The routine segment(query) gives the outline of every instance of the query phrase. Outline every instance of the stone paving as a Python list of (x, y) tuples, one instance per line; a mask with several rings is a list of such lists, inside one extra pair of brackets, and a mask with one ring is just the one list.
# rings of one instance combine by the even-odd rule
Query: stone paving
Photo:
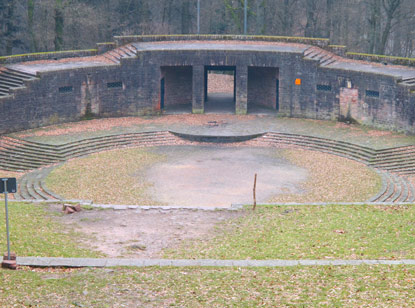
[(195, 266), (202, 267), (278, 267), (301, 266), (347, 266), (370, 265), (415, 265), (415, 260), (408, 259), (402, 260), (226, 260), (204, 259), (195, 260), (191, 259), (108, 259), (102, 258), (98, 259), (92, 258), (63, 258), (31, 257), (17, 257), (17, 264), (23, 266), (48, 267), (117, 267), (121, 266), (138, 267), (146, 267), (153, 266), (166, 267), (170, 266), (177, 267), (191, 267)]

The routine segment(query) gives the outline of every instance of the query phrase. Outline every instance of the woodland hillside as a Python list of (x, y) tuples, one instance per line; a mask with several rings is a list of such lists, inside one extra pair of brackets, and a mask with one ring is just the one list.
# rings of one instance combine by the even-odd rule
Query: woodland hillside
[[(197, 33), (197, 0), (0, 0), (0, 55), (59, 50), (69, 50), (95, 48), (95, 43), (110, 41), (114, 35), (147, 34), (182, 34)], [(248, 0), (248, 34), (318, 37), (330, 38), (332, 44), (347, 45), (349, 50), (359, 52), (414, 57), (415, 41), (415, 0)], [(205, 34), (239, 34), (243, 32), (244, 0), (200, 0), (201, 12), (200, 33)]]

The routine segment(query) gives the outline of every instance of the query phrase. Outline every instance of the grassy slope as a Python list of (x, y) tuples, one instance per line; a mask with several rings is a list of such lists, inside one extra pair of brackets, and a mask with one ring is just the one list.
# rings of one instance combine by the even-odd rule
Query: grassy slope
[(0, 270), (0, 307), (7, 307), (184, 307), (401, 307), (410, 307), (414, 297), (415, 266), (381, 266), (327, 267), (251, 268), (154, 268), (132, 269), (124, 268), (108, 269), (59, 270), (34, 272), (29, 269), (13, 272)]
[(94, 200), (94, 202), (99, 203), (144, 204), (156, 204), (148, 195), (146, 190), (150, 187), (150, 184), (145, 182), (142, 176), (146, 168), (152, 164), (163, 159), (163, 157), (152, 153), (145, 149), (140, 148), (117, 150), (93, 154), (87, 157), (68, 161), (66, 164), (56, 169), (47, 177), (46, 182), (47, 187), (53, 191), (67, 198), (72, 199)]
[[(100, 254), (88, 250), (79, 248), (72, 240), (73, 237), (78, 237), (83, 235), (73, 232), (65, 232), (60, 225), (53, 220), (41, 205), (35, 205), (23, 203), (9, 203), (9, 210), (11, 250), (19, 256), (60, 257), (96, 257)], [(0, 245), (2, 253), (7, 252), (6, 232), (5, 219), (4, 202), (0, 202)]]
[(303, 207), (259, 207), (256, 211), (234, 221), (223, 223), (218, 229), (215, 236), (210, 240), (187, 241), (177, 248), (166, 251), (165, 257), (178, 258), (258, 259), (371, 259), (380, 258), (384, 259), (415, 258), (415, 206), (406, 207), (372, 206), (305, 206)]
[[(54, 170), (46, 179), (46, 185), (53, 191), (69, 199), (76, 199), (93, 200), (98, 203), (135, 204), (147, 205), (159, 203), (148, 196), (148, 190), (151, 184), (145, 181), (145, 173), (147, 168), (165, 157), (153, 153), (147, 149), (137, 148), (111, 151), (93, 154), (84, 158), (71, 160), (64, 165)], [(365, 201), (377, 193), (380, 188), (381, 182), (380, 178), (376, 173), (360, 163), (332, 155), (311, 151), (296, 149), (288, 149), (283, 152), (285, 157), (294, 164), (308, 170), (310, 175), (308, 181), (303, 184), (305, 192), (304, 194), (294, 194), (286, 193), (273, 198), (270, 202), (342, 202)]]
[(305, 203), (322, 202), (362, 202), (366, 201), (376, 194), (380, 190), (381, 184), (381, 179), (378, 174), (361, 163), (333, 155), (313, 151), (297, 149), (288, 149), (284, 151), (284, 156), (292, 163), (309, 171), (309, 179), (302, 185), (305, 193), (301, 194), (293, 194), (287, 193), (279, 195), (269, 201), (273, 203), (288, 202), (301, 202)]

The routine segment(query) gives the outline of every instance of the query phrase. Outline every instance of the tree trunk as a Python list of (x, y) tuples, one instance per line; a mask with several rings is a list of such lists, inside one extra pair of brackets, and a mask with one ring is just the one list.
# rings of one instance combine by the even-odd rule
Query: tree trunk
[(16, 28), (14, 23), (14, 19), (15, 1), (9, 1), (6, 5), (6, 15), (5, 30), (6, 54), (10, 56), (13, 52)]
[(307, 0), (306, 5), (306, 19), (305, 34), (304, 32), (305, 37), (314, 37), (316, 33), (317, 13), (317, 5), (316, 0)]
[(64, 24), (63, 5), (62, 0), (56, 0), (55, 9), (55, 14), (54, 18), (55, 22), (55, 37), (54, 41), (55, 51), (59, 51), (63, 49), (63, 44), (64, 40), (63, 36), (64, 28)]
[(28, 24), (28, 29), (31, 40), (31, 52), (37, 52), (38, 50), (37, 43), (34, 30), (33, 28), (34, 26), (34, 16), (35, 4), (35, 0), (28, 0), (27, 8)]
[(380, 34), (381, 9), (381, 0), (371, 0), (370, 7), (370, 16), (368, 21), (369, 25), (369, 53), (374, 53), (377, 48)]
[(380, 54), (384, 54), (385, 52), (387, 42), (392, 29), (392, 22), (395, 16), (395, 14), (399, 8), (401, 4), (401, 0), (383, 0), (382, 3), (383, 3), (383, 7), (386, 13), (386, 18), (387, 18), (385, 27), (383, 31), (381, 41), (378, 48), (377, 53)]

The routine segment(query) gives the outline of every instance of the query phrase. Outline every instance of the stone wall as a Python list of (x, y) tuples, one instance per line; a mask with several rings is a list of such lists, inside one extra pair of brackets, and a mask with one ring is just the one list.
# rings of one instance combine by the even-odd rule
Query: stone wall
[(276, 86), (278, 77), (277, 68), (263, 67), (248, 67), (248, 109), (250, 105), (258, 105), (267, 107), (271, 109), (276, 109), (276, 104), (277, 100), (276, 97), (277, 91)]
[(120, 65), (104, 65), (100, 67), (64, 70), (39, 74), (39, 79), (26, 83), (26, 88), (13, 90), (12, 96), (0, 98), (0, 133), (4, 133), (81, 119), (86, 116), (96, 116), (105, 117), (153, 114), (160, 112), (160, 80), (165, 77), (166, 105), (173, 104), (191, 103), (193, 112), (200, 113), (204, 112), (205, 77), (205, 68), (209, 66), (225, 66), (234, 67), (236, 72), (235, 80), (236, 90), (235, 102), (237, 114), (246, 114), (249, 104), (257, 104), (274, 108), (276, 100), (276, 78), (279, 78), (279, 116), (332, 120), (348, 117), (352, 120), (366, 125), (415, 133), (415, 96), (410, 89), (398, 84), (394, 78), (377, 74), (323, 68), (317, 60), (304, 59), (303, 54), (298, 52), (239, 51), (189, 50), (146, 50), (138, 53), (137, 58), (122, 58)]

